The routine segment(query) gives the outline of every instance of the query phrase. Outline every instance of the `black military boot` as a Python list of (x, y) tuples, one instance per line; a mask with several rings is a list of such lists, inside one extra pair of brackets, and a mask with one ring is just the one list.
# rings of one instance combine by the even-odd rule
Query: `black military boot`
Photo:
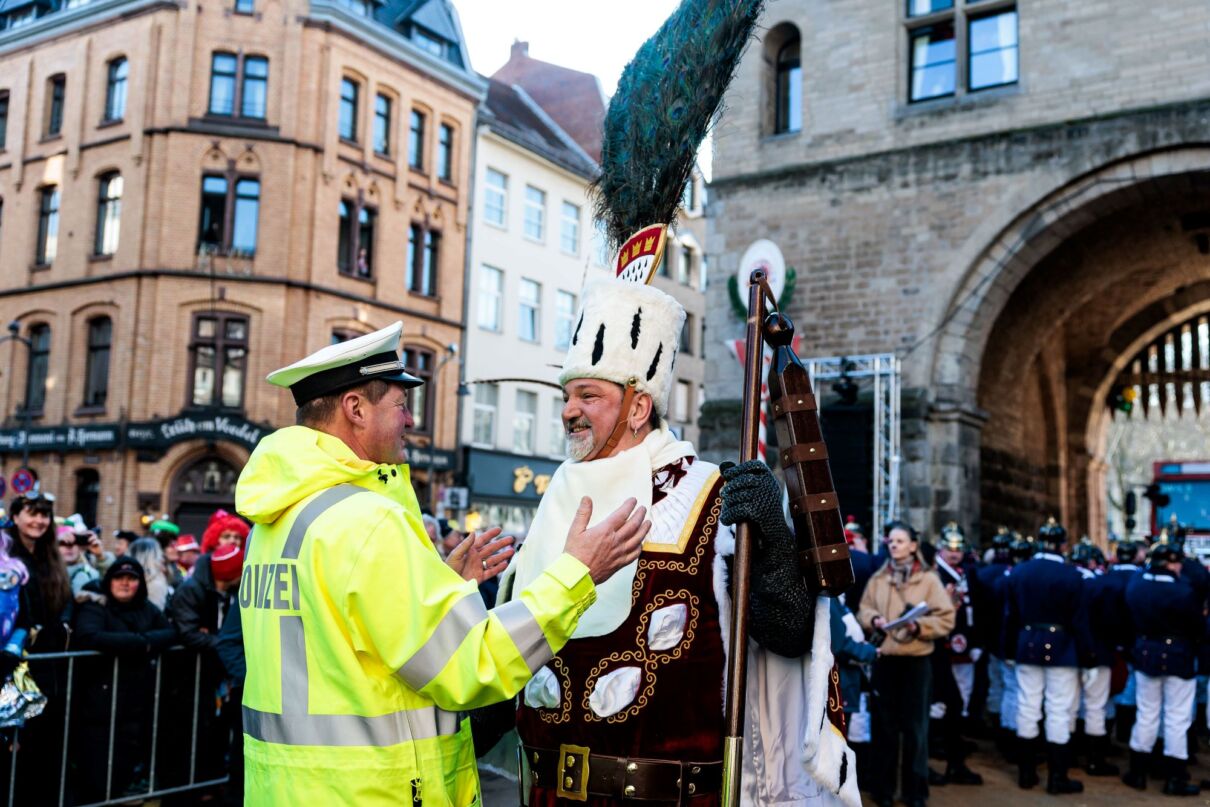
[(1116, 739), (1119, 743), (1128, 744), (1135, 719), (1136, 713), (1136, 707), (1119, 705), (1115, 707), (1115, 713), (1114, 728)]
[(1200, 795), (1201, 788), (1190, 782), (1186, 761), (1171, 757), (1164, 757), (1166, 777), (1162, 792), (1166, 795), (1184, 797)]
[(1147, 775), (1149, 764), (1148, 755), (1131, 749), (1129, 759), (1129, 768), (1126, 774), (1122, 776), (1122, 781), (1128, 786), (1137, 790), (1145, 790), (1147, 785)]
[(1120, 772), (1118, 766), (1106, 761), (1109, 748), (1109, 736), (1088, 736), (1086, 772), (1091, 776), (1117, 776)]
[(947, 765), (945, 776), (948, 783), (958, 785), (982, 785), (984, 782), (982, 776), (966, 766), (965, 762), (952, 762)]
[(1031, 789), (1040, 782), (1037, 770), (1036, 740), (1018, 738), (1016, 742), (1016, 753), (1018, 768), (1018, 784), (1021, 789)]
[(1048, 768), (1047, 793), (1054, 795), (1074, 794), (1083, 792), (1083, 783), (1068, 778), (1068, 771), (1070, 767), (1071, 753), (1070, 746), (1065, 744), (1047, 743)]

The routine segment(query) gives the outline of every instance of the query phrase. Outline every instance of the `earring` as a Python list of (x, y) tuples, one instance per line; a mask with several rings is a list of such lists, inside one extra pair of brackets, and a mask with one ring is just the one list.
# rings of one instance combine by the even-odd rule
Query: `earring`
[(633, 436), (636, 440), (637, 439), (638, 433), (638, 429), (636, 428), (634, 429), (633, 430)]

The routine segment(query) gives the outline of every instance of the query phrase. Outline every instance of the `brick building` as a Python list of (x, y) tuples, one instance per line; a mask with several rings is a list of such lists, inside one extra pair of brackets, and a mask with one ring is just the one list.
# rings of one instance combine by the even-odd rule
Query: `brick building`
[[(759, 236), (776, 241), (799, 277), (791, 312), (805, 338), (804, 355), (825, 356), (894, 352), (903, 360), (901, 510), (930, 534), (951, 519), (986, 537), (1000, 523), (1031, 531), (1051, 513), (1074, 531), (1105, 537), (1106, 399), (1140, 351), (1162, 336), (1198, 340), (1197, 318), (1210, 309), (1206, 190), (1210, 180), (1210, 153), (1203, 144), (1210, 113), (1209, 10), (1197, 0), (1173, 0), (1140, 14), (1127, 4), (992, 0), (856, 0), (841, 4), (812, 0), (771, 3), (727, 97), (727, 112), (716, 130), (708, 248), (715, 270), (732, 275), (745, 248)], [(709, 442), (721, 456), (733, 444), (739, 370), (713, 338), (708, 344), (708, 394), (715, 405)], [(721, 282), (709, 289), (709, 331), (720, 338), (740, 335)]]
[(267, 373), (329, 343), (403, 319), (406, 357), (415, 372), (434, 381), (414, 402), (418, 424), (413, 464), (423, 502), (430, 472), (444, 479), (454, 467), (456, 375), (432, 376), (462, 332), (463, 276), (474, 113), (486, 85), (470, 68), (455, 12), (445, 0), (184, 0), (71, 0), (60, 3), (6, 3), (0, 41), (0, 194), (0, 321), (14, 323), (31, 350), (14, 341), (0, 345), (0, 465), (7, 476), (21, 463), (24, 416), (29, 415), (30, 465), (59, 499), (61, 512), (81, 511), (106, 527), (133, 527), (141, 513), (167, 512), (194, 530), (216, 506), (232, 506), (234, 481), (254, 442), (268, 430), (294, 422), (290, 394), (262, 382)]

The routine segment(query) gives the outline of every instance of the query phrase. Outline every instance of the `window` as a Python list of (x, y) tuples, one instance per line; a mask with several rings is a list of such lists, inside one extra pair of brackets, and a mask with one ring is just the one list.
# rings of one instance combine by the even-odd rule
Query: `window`
[(577, 256), (579, 251), (580, 211), (579, 206), (564, 201), (562, 205), (561, 236), (561, 247), (564, 252)]
[(87, 407), (102, 408), (106, 405), (112, 333), (112, 320), (105, 315), (88, 320), (87, 331), (87, 354), (85, 376), (85, 385), (83, 405)]
[(46, 137), (55, 136), (61, 133), (65, 100), (66, 78), (62, 73), (48, 79), (48, 107), (46, 129)]
[(691, 383), (684, 381), (678, 381), (676, 385), (675, 394), (674, 411), (675, 419), (681, 423), (691, 423)]
[(533, 392), (518, 390), (516, 394), (516, 404), (514, 413), (513, 432), (513, 452), (524, 455), (531, 455), (535, 453), (537, 404), (537, 394)]
[(555, 347), (563, 351), (569, 347), (575, 323), (576, 303), (576, 295), (560, 290), (557, 294), (555, 334)]
[(970, 50), (968, 73), (968, 88), (972, 91), (1015, 83), (1018, 77), (1017, 15), (1015, 10), (970, 19), (968, 38)]
[(954, 29), (951, 22), (916, 29), (912, 32), (911, 45), (911, 101), (917, 101), (953, 95), (955, 84), (955, 46)]
[(265, 57), (249, 56), (244, 59), (241, 89), (241, 116), (248, 118), (262, 119), (266, 118), (267, 102), (268, 61)]
[(234, 11), (241, 14), (253, 14), (255, 10), (255, 5), (254, 0), (235, 0)]
[(692, 212), (697, 208), (696, 189), (696, 178), (691, 176), (685, 187), (684, 193), (682, 199), (682, 207), (687, 212)]
[(390, 154), (390, 144), (391, 112), (392, 102), (390, 98), (382, 94), (376, 94), (375, 105), (373, 139), (373, 148), (376, 153), (386, 156)]
[(500, 226), (506, 226), (508, 177), (504, 173), (487, 167), (485, 179), (484, 216), (487, 222)]
[(40, 190), (40, 200), (39, 221), (37, 241), (36, 264), (43, 266), (52, 264), (57, 254), (57, 238), (59, 226), (59, 216), (60, 196), (58, 186), (46, 186)]
[(192, 406), (220, 406), (226, 408), (241, 408), (243, 403), (248, 345), (248, 319), (238, 315), (218, 313), (195, 316), (191, 345), (192, 367), (189, 400)]
[(239, 176), (233, 173), (223, 176), (209, 175), (203, 176), (201, 211), (199, 226), (199, 251), (221, 254), (241, 254), (252, 256), (256, 253), (258, 233), (260, 181), (256, 178)]
[(478, 323), (480, 328), (499, 333), (502, 329), (503, 272), (499, 269), (485, 265), (481, 267), (480, 274)]
[(519, 297), (520, 301), (518, 327), (518, 337), (524, 341), (535, 342), (540, 341), (540, 307), (541, 285), (534, 281), (522, 278), (520, 282), (520, 290)]
[(228, 116), (233, 115), (236, 107), (236, 80), (238, 69), (238, 58), (235, 54), (216, 52), (212, 56), (209, 108), (209, 114)]
[(372, 19), (376, 3), (372, 0), (339, 0), (341, 5), (354, 13)]
[(495, 443), (496, 422), (498, 406), (498, 388), (496, 384), (479, 383), (474, 385), (473, 442), (478, 445), (492, 447)]
[(438, 166), (438, 178), (447, 182), (452, 182), (453, 146), (453, 127), (447, 124), (440, 124), (439, 129), (437, 162)]
[[(915, 102), (957, 95), (1016, 83), (1018, 79), (1018, 46), (1017, 13), (1015, 6), (976, 0), (908, 0), (909, 78), (908, 101)], [(985, 6), (999, 6), (988, 11)]]
[(692, 355), (692, 346), (693, 318), (693, 314), (687, 314), (680, 335), (678, 349), (680, 353), (687, 355)]
[(127, 96), (127, 87), (129, 64), (126, 58), (120, 57), (109, 62), (107, 70), (107, 84), (104, 117), (105, 122), (122, 120), (125, 115)]
[(802, 122), (802, 77), (800, 51), (801, 40), (796, 31), (790, 40), (782, 45), (777, 54), (776, 62), (774, 134), (792, 133), (800, 131)]
[(566, 447), (566, 433), (562, 419), (563, 400), (560, 396), (556, 396), (551, 399), (551, 415), (549, 439), (550, 440), (548, 453), (553, 456), (560, 457), (565, 455)]
[(411, 168), (418, 171), (424, 171), (424, 144), (426, 117), (423, 112), (413, 109), (410, 118), (410, 133), (408, 163)]
[(31, 343), (27, 373), (25, 399), (25, 408), (31, 413), (42, 413), (45, 403), (51, 341), (51, 330), (48, 324), (37, 324), (30, 327), (28, 337)]
[(339, 344), (364, 335), (360, 332), (342, 328), (338, 328), (331, 331), (330, 344)]
[(9, 100), (10, 96), (8, 91), (2, 91), (0, 94), (0, 150), (6, 149), (8, 115), (9, 113)]
[(436, 273), (438, 266), (441, 233), (414, 223), (409, 230), (407, 276), (407, 290), (426, 296), (435, 296), (437, 292), (436, 287)]
[(413, 27), (411, 40), (423, 50), (433, 55), (443, 59), (447, 58), (447, 51), (450, 46), (447, 40), (430, 31), (418, 25)]
[(546, 197), (545, 192), (531, 186), (526, 186), (525, 198), (524, 232), (527, 237), (541, 242), (544, 238), (545, 201)]
[(693, 258), (693, 250), (688, 246), (682, 245), (680, 252), (680, 260), (678, 270), (678, 281), (684, 285), (690, 285), (692, 276)]
[(340, 273), (363, 279), (372, 279), (375, 254), (375, 235), (377, 212), (375, 208), (367, 205), (360, 197), (356, 200), (350, 199), (342, 199), (339, 206), (338, 267)]
[(355, 142), (357, 138), (357, 125), (360, 85), (352, 79), (343, 78), (341, 82), (339, 110), (338, 133), (340, 138)]
[(434, 353), (418, 348), (404, 347), (403, 356), (406, 371), (425, 383), (408, 391), (408, 405), (414, 420), (413, 432), (428, 433), (433, 431), (431, 396), (430, 394), (434, 371)]
[(119, 173), (109, 173), (100, 177), (94, 245), (94, 254), (100, 256), (111, 256), (116, 253), (119, 241), (121, 206), (121, 200), (123, 189), (123, 179)]

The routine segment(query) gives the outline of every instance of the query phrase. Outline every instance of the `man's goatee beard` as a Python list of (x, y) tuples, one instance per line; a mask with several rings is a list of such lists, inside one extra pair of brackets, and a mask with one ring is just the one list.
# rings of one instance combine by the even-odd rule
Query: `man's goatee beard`
[(592, 431), (581, 432), (577, 435), (568, 435), (566, 439), (566, 452), (569, 458), (575, 461), (582, 461), (588, 457), (593, 451)]

